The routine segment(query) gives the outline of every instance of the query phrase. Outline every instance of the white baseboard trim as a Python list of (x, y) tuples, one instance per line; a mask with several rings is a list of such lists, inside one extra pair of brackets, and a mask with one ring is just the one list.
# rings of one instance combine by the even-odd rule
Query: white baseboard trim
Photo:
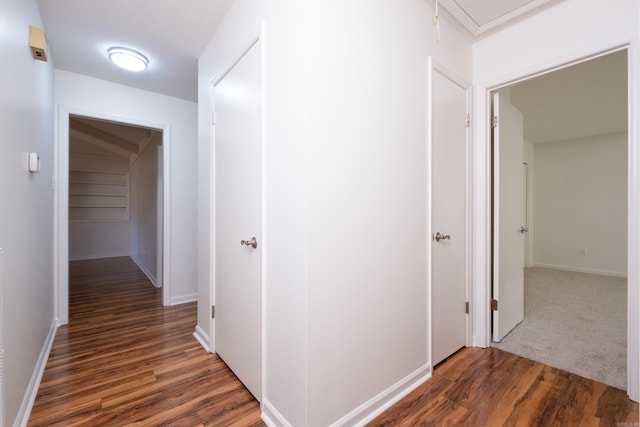
[(332, 424), (330, 425), (335, 427), (348, 425), (351, 426), (364, 426), (369, 422), (396, 403), (431, 377), (432, 373), (430, 364), (425, 364), (387, 389), (377, 395)]
[(199, 325), (197, 325), (193, 334), (194, 337), (207, 352), (211, 352), (209, 344), (209, 337)]
[(604, 270), (590, 269), (578, 267), (560, 265), (548, 264), (534, 263), (532, 267), (539, 267), (543, 268), (584, 273), (595, 274), (607, 276), (627, 278), (627, 272), (616, 272)]
[(270, 427), (291, 427), (291, 425), (267, 399), (263, 399), (261, 403), (261, 407), (262, 411), (261, 416), (262, 420)]
[(46, 365), (56, 334), (59, 325), (55, 318), (52, 323), (48, 334), (46, 338), (35, 367), (14, 423), (14, 426), (26, 427), (33, 407)]
[(131, 257), (130, 253), (113, 253), (109, 254), (101, 254), (87, 255), (83, 255), (69, 256), (69, 261), (87, 260), (94, 259), (110, 258), (117, 257)]
[(157, 285), (157, 281), (154, 274), (148, 270), (146, 266), (133, 255), (129, 256), (150, 281), (156, 288), (161, 287)]
[(189, 294), (173, 297), (170, 300), (170, 305), (177, 305), (185, 303), (197, 301), (198, 294), (196, 293), (192, 293), (194, 294)]

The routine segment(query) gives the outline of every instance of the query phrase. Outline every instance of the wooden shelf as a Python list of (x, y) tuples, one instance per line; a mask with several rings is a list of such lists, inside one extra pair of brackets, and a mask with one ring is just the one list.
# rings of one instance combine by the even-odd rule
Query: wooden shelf
[(102, 221), (120, 221), (129, 219), (129, 174), (124, 172), (84, 171), (69, 171), (69, 220), (73, 222)]
[(70, 196), (91, 196), (110, 197), (125, 197), (127, 196), (115, 194), (97, 193), (88, 193), (72, 192), (74, 193), (69, 193)]
[(128, 207), (126, 206), (105, 206), (81, 206), (77, 205), (79, 206), (71, 206), (75, 209), (125, 209)]
[(77, 184), (81, 184), (102, 185), (108, 185), (115, 186), (126, 187), (126, 184), (103, 182), (88, 181), (74, 180), (72, 182), (70, 178), (70, 183)]

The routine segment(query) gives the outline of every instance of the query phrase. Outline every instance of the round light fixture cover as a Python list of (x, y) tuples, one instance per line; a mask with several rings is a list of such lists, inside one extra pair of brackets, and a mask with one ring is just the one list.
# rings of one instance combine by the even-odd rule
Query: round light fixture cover
[(148, 64), (148, 59), (143, 54), (131, 49), (120, 47), (113, 47), (108, 50), (109, 59), (115, 64), (121, 68), (131, 71), (142, 71), (146, 69)]

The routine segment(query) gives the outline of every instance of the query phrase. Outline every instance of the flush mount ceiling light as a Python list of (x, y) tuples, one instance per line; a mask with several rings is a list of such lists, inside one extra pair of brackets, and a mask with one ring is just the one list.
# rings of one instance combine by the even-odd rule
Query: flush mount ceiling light
[(142, 71), (146, 69), (148, 64), (148, 59), (140, 53), (131, 49), (120, 47), (113, 47), (108, 50), (109, 59), (115, 64), (121, 68), (131, 71)]

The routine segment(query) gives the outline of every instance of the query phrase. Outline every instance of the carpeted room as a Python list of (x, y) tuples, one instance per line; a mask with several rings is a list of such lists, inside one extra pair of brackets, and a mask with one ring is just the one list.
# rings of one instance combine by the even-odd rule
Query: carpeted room
[[(529, 232), (526, 237), (524, 283), (524, 320), (499, 343), (493, 343), (497, 347), (626, 390), (627, 288), (627, 119), (626, 52), (621, 51), (518, 84), (510, 88), (510, 101), (522, 111), (524, 119), (524, 161), (528, 168), (526, 206)], [(543, 109), (552, 109), (557, 120), (541, 120)], [(577, 124), (572, 132), (567, 131), (569, 121)]]

